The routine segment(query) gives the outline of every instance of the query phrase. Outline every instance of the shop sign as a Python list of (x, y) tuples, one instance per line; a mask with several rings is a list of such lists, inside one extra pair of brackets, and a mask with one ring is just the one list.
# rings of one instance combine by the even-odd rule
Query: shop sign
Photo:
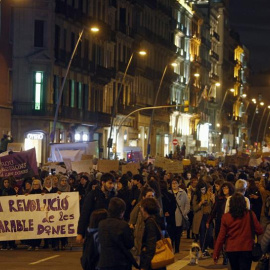
[(42, 133), (28, 133), (27, 135), (27, 139), (34, 140), (43, 140), (43, 138), (44, 134)]

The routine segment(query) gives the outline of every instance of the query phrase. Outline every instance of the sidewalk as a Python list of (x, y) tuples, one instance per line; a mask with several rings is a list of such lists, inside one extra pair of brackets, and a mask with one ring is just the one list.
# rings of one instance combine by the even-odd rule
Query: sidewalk
[[(201, 269), (199, 270), (206, 269), (229, 269), (228, 266), (222, 265), (222, 259), (221, 257), (217, 265), (215, 265), (212, 258), (205, 259), (201, 259), (199, 260), (199, 264), (195, 266), (193, 265), (189, 265), (189, 251), (191, 244), (193, 240), (187, 239), (185, 233), (181, 239), (180, 249), (180, 253), (175, 255), (175, 263), (167, 267), (167, 270), (181, 270), (179, 269), (186, 270), (194, 270)], [(251, 270), (255, 270), (256, 264), (258, 263), (254, 263), (253, 262)], [(212, 256), (213, 251), (210, 248), (209, 252)]]

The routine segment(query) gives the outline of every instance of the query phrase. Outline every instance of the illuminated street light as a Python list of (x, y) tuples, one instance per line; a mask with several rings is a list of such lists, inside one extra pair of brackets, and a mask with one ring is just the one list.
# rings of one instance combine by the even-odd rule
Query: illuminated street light
[(242, 94), (242, 98), (246, 98), (247, 96), (247, 94)]
[(264, 102), (260, 102), (260, 105), (263, 106), (264, 106)]
[(195, 73), (194, 76), (196, 77), (200, 77), (200, 74), (199, 73)]
[(236, 90), (232, 88), (231, 87), (230, 92), (234, 93), (235, 91)]
[(218, 81), (215, 85), (218, 87), (221, 85)]
[[(84, 28), (83, 28), (80, 33), (76, 44), (74, 48), (68, 64), (64, 78), (59, 92), (55, 114), (52, 131), (50, 135), (51, 142), (54, 142), (55, 137), (56, 125), (58, 117), (58, 113), (61, 102), (64, 86), (73, 60), (75, 54), (84, 32)], [(91, 33), (92, 32), (95, 33), (99, 32), (99, 28), (96, 26), (94, 26), (90, 28)]]
[[(153, 109), (151, 116), (148, 132), (147, 149), (147, 154), (146, 159), (147, 159), (150, 153), (150, 149), (151, 133), (153, 121), (154, 115), (154, 111)], [(160, 82), (155, 98), (153, 106), (155, 107), (157, 104), (158, 96), (161, 89), (161, 86), (163, 82), (168, 66), (169, 65), (166, 65), (163, 72)], [(171, 66), (176, 67), (177, 65), (178, 64), (174, 62), (170, 64)]]
[[(114, 99), (113, 108), (111, 122), (110, 127), (110, 131), (107, 143), (108, 153), (108, 159), (110, 159), (110, 149), (112, 146), (112, 141), (113, 141), (111, 137), (112, 137), (112, 131), (114, 124), (114, 120), (116, 116), (116, 109), (118, 105), (118, 100), (119, 102), (120, 95), (122, 91), (124, 82), (125, 82), (126, 75), (127, 73), (133, 58), (134, 54), (134, 51), (131, 55), (125, 70), (121, 83), (120, 88), (117, 95), (115, 101)], [(139, 55), (143, 56), (147, 55), (147, 52), (145, 50), (141, 50), (137, 52)]]

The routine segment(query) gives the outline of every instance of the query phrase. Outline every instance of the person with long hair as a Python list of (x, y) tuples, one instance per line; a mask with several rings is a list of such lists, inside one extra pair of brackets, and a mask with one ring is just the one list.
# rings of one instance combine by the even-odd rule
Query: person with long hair
[(179, 182), (178, 178), (174, 178), (172, 181), (171, 186), (171, 191), (174, 196), (176, 201), (175, 220), (175, 224), (174, 228), (175, 230), (171, 237), (175, 250), (175, 253), (179, 253), (180, 242), (183, 230), (183, 226), (182, 226), (184, 218), (188, 219), (187, 215), (190, 210), (190, 202), (188, 198), (187, 193), (179, 186)]
[[(156, 242), (161, 239), (160, 230), (165, 230), (165, 225), (162, 221), (160, 217), (160, 206), (158, 202), (155, 198), (144, 198), (141, 203), (141, 212), (144, 219), (145, 225), (145, 229), (143, 234), (141, 251), (140, 262), (140, 270), (151, 270), (151, 261), (155, 254), (156, 246)], [(166, 266), (162, 268), (159, 268), (159, 270), (166, 270)]]
[[(208, 228), (215, 218), (215, 240), (217, 239), (220, 229), (222, 216), (223, 216), (225, 209), (226, 202), (228, 197), (233, 195), (234, 193), (234, 187), (230, 182), (226, 182), (221, 185), (219, 196), (218, 195), (216, 199), (210, 215), (209, 215), (206, 226)], [(223, 265), (227, 265), (228, 263), (228, 259), (225, 252), (223, 252)]]
[(251, 216), (253, 220), (255, 233), (259, 235), (263, 233), (263, 229), (259, 223), (254, 212), (247, 210), (246, 203), (245, 199), (243, 195), (239, 193), (235, 193), (230, 200), (230, 208), (228, 213), (224, 214), (221, 221), (221, 225), (219, 234), (215, 246), (213, 256), (214, 262), (217, 263), (218, 262), (220, 251), (225, 243), (225, 250), (229, 259), (230, 264), (232, 270), (250, 270), (252, 262), (252, 248), (254, 241), (252, 234), (251, 223)]
[(211, 197), (209, 193), (207, 191), (207, 185), (204, 181), (200, 180), (197, 185), (195, 195), (194, 194), (192, 205), (193, 203), (193, 209), (194, 213), (193, 224), (192, 230), (195, 236), (195, 241), (199, 240), (201, 249), (203, 254), (204, 259), (205, 258), (210, 257), (210, 256), (209, 252), (205, 249), (208, 247), (210, 238), (210, 230), (206, 228), (206, 224), (209, 216), (211, 212), (212, 204)]
[(99, 210), (94, 210), (91, 215), (90, 220), (85, 239), (83, 246), (83, 253), (81, 259), (81, 264), (83, 269), (86, 270), (95, 270), (97, 269), (97, 265), (99, 258), (99, 253), (98, 248), (99, 244), (98, 237), (98, 226), (101, 220), (102, 220), (106, 219), (108, 215), (108, 211), (105, 209), (97, 209)]

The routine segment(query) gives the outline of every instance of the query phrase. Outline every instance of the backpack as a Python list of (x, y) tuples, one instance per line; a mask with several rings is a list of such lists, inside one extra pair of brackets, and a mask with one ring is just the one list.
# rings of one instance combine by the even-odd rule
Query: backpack
[(91, 233), (89, 233), (86, 237), (83, 247), (83, 253), (81, 259), (81, 264), (83, 269), (86, 270), (95, 270), (99, 259), (99, 248), (98, 231), (95, 232)]
[(270, 196), (267, 196), (265, 203), (265, 210), (264, 211), (265, 217), (270, 218)]

